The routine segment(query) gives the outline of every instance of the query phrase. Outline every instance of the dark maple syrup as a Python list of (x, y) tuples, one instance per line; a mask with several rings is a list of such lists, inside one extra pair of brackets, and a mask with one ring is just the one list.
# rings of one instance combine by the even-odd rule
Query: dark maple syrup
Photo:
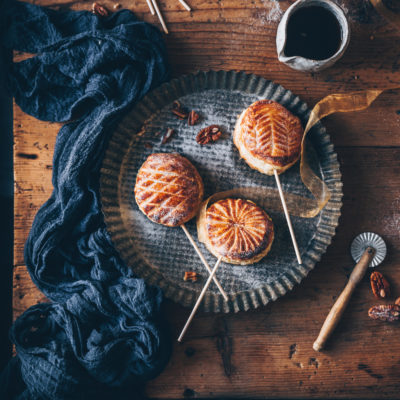
[(308, 59), (317, 60), (323, 60), (332, 57), (338, 50), (340, 46), (342, 37), (341, 28), (337, 19), (333, 13), (323, 7), (315, 6), (301, 8), (293, 13), (287, 24), (287, 39), (284, 52), (286, 56), (300, 56)]

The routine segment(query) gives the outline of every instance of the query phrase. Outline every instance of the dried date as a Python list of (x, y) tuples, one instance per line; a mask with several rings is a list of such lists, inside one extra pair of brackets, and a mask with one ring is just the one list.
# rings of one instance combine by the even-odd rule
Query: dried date
[(196, 137), (196, 142), (200, 144), (201, 145), (205, 145), (209, 143), (215, 142), (221, 137), (222, 133), (219, 126), (217, 125), (212, 125), (200, 130), (200, 131)]
[(379, 272), (375, 271), (371, 274), (370, 278), (371, 286), (373, 293), (376, 298), (386, 298), (390, 296), (390, 286), (388, 282), (384, 276)]
[(373, 319), (376, 319), (384, 321), (391, 322), (398, 321), (400, 317), (400, 306), (395, 304), (391, 304), (389, 305), (379, 305), (371, 307), (368, 312), (368, 316)]
[(101, 17), (106, 17), (110, 14), (109, 13), (107, 9), (96, 2), (95, 1), (92, 5), (92, 12), (98, 16)]
[(198, 278), (199, 274), (197, 272), (191, 271), (186, 271), (184, 275), (184, 281), (187, 281), (196, 282)]

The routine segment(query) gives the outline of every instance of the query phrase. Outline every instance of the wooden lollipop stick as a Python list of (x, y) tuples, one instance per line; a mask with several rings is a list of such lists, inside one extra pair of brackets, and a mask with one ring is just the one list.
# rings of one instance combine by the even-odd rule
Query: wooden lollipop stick
[(151, 2), (151, 0), (146, 0), (148, 6), (152, 15), (155, 15), (155, 11), (153, 6)]
[[(184, 224), (180, 225), (197, 253), (199, 257), (210, 274), (212, 273), (212, 271), (208, 263), (201, 252), (191, 235)], [(228, 301), (228, 297), (226, 293), (217, 279), (214, 275), (214, 279), (213, 277), (214, 282), (217, 286), (225, 300), (226, 301)]]
[(320, 351), (324, 346), (326, 342), (338, 323), (349, 301), (354, 290), (365, 274), (366, 271), (375, 254), (375, 249), (369, 246), (364, 252), (359, 261), (354, 268), (345, 287), (328, 314), (317, 338), (313, 345), (313, 349), (316, 351)]
[(182, 341), (183, 337), (187, 330), (200, 304), (218, 268), (221, 262), (222, 258), (223, 257), (219, 257), (206, 282), (202, 290), (190, 315), (177, 340), (180, 342)]
[(165, 33), (168, 34), (168, 30), (165, 23), (161, 13), (157, 4), (156, 0), (151, 0), (154, 8), (162, 26)]
[(302, 265), (302, 261), (298, 246), (292, 225), (289, 212), (288, 211), (286, 203), (282, 189), (278, 173), (277, 172), (275, 168), (274, 170), (274, 174), (276, 181), (283, 208), (287, 222), (287, 223), (290, 233), (293, 245), (296, 255), (298, 263), (298, 264)]
[(184, 7), (187, 11), (191, 11), (191, 9), (189, 5), (183, 0), (179, 0), (179, 1)]

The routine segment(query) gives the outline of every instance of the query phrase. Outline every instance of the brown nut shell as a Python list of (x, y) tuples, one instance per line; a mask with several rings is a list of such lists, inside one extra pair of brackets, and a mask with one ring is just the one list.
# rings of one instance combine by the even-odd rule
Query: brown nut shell
[(388, 298), (390, 295), (390, 286), (388, 282), (384, 276), (378, 271), (374, 271), (373, 273), (372, 271), (370, 278), (371, 286), (374, 296), (379, 299), (384, 298)]
[(391, 304), (389, 305), (379, 305), (371, 307), (368, 312), (369, 317), (373, 319), (378, 319), (382, 321), (393, 322), (398, 321), (400, 318), (400, 306), (395, 304)]

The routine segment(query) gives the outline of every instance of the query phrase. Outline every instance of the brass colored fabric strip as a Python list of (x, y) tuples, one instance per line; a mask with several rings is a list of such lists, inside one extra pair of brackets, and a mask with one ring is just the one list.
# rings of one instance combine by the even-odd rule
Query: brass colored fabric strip
[[(301, 178), (304, 184), (313, 195), (317, 204), (313, 209), (308, 209), (308, 211), (302, 210), (303, 216), (308, 217), (313, 217), (318, 214), (330, 199), (331, 194), (326, 184), (314, 174), (307, 162), (305, 150), (306, 150), (306, 135), (315, 124), (328, 115), (338, 112), (346, 112), (359, 111), (368, 108), (373, 101), (382, 93), (382, 90), (368, 90), (366, 91), (354, 92), (347, 94), (336, 94), (328, 95), (316, 104), (311, 113), (304, 132), (301, 149), (300, 168), (300, 172)], [(293, 210), (295, 215), (299, 215), (297, 210)], [(292, 211), (289, 207), (291, 213)]]

